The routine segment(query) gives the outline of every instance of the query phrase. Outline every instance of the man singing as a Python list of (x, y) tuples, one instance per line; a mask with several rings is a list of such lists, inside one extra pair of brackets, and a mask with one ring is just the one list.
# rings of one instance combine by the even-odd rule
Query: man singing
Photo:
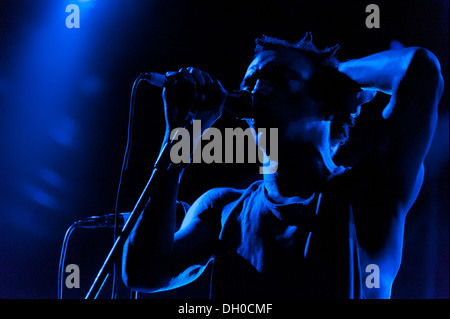
[[(278, 158), (270, 158), (270, 150), (257, 143), (260, 136), (255, 136), (256, 142), (268, 158), (263, 177), (245, 189), (215, 188), (200, 196), (188, 210), (178, 230), (176, 224), (178, 187), (184, 168), (174, 165), (161, 182), (124, 246), (123, 261), (123, 280), (130, 289), (145, 292), (157, 292), (186, 285), (200, 276), (209, 262), (213, 262), (211, 298), (388, 298), (401, 262), (405, 217), (418, 195), (424, 176), (423, 163), (433, 137), (437, 119), (437, 107), (444, 86), (439, 63), (430, 51), (417, 47), (403, 48), (381, 52), (359, 59), (340, 63), (334, 56), (336, 48), (317, 50), (309, 34), (296, 44), (265, 36), (256, 40), (255, 56), (248, 68), (240, 88), (254, 95), (254, 115), (249, 124), (256, 128), (278, 128)], [(203, 130), (209, 127), (220, 117), (227, 94), (218, 81), (205, 72), (195, 68), (185, 68), (167, 74), (168, 82), (163, 92), (166, 115), (166, 133), (163, 146), (168, 143), (171, 129), (184, 125), (187, 114), (201, 120)], [(337, 166), (333, 160), (336, 151), (348, 138), (349, 128), (365, 104), (374, 98), (377, 91), (390, 94), (390, 101), (376, 116), (379, 124), (359, 161), (351, 167)], [(367, 286), (367, 269), (377, 269), (378, 279)]]

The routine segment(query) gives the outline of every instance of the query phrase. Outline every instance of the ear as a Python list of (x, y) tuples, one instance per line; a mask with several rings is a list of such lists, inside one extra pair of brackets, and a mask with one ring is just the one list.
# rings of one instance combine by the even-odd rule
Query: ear
[(368, 89), (363, 89), (362, 91), (357, 93), (357, 104), (360, 105), (367, 103), (373, 100), (375, 97), (377, 93), (377, 91), (376, 90)]
[(374, 98), (377, 93), (377, 91), (376, 90), (368, 89), (362, 89), (361, 91), (350, 94), (344, 102), (344, 106), (345, 104), (348, 112), (353, 114), (356, 113), (360, 114), (359, 113), (358, 108), (359, 110), (361, 105), (370, 102)]

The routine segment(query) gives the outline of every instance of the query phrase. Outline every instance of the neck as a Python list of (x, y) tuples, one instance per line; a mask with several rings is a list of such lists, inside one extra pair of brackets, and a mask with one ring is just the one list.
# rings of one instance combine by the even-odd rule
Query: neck
[(329, 177), (336, 171), (338, 167), (333, 161), (328, 150), (318, 150), (311, 146), (299, 148), (297, 152), (293, 152), (291, 147), (288, 156), (280, 156), (280, 163), (272, 162), (263, 169), (265, 187), (270, 198), (276, 202), (282, 203), (287, 198), (297, 196), (301, 199), (306, 200), (316, 193), (321, 192), (327, 182)]

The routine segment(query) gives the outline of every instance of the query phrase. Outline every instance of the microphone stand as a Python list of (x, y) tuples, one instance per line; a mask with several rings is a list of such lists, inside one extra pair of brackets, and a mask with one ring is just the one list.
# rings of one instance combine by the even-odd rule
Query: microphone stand
[[(129, 235), (136, 224), (141, 214), (144, 210), (149, 202), (157, 184), (164, 177), (166, 172), (170, 169), (172, 165), (178, 165), (172, 163), (170, 159), (170, 153), (171, 147), (174, 143), (174, 140), (178, 139), (178, 132), (176, 132), (170, 142), (165, 144), (156, 161), (151, 175), (134, 208), (131, 213), (129, 218), (123, 227), (122, 230), (116, 239), (112, 247), (87, 294), (85, 299), (96, 299), (108, 276), (110, 270), (118, 256)], [(187, 126), (192, 126), (192, 118), (190, 122)]]

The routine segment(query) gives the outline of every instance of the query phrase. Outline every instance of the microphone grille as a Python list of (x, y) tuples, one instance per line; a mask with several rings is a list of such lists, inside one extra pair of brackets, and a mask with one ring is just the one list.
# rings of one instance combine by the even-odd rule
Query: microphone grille
[(158, 73), (144, 73), (140, 75), (142, 78), (151, 84), (158, 87), (162, 87), (165, 85), (166, 81), (166, 76)]

